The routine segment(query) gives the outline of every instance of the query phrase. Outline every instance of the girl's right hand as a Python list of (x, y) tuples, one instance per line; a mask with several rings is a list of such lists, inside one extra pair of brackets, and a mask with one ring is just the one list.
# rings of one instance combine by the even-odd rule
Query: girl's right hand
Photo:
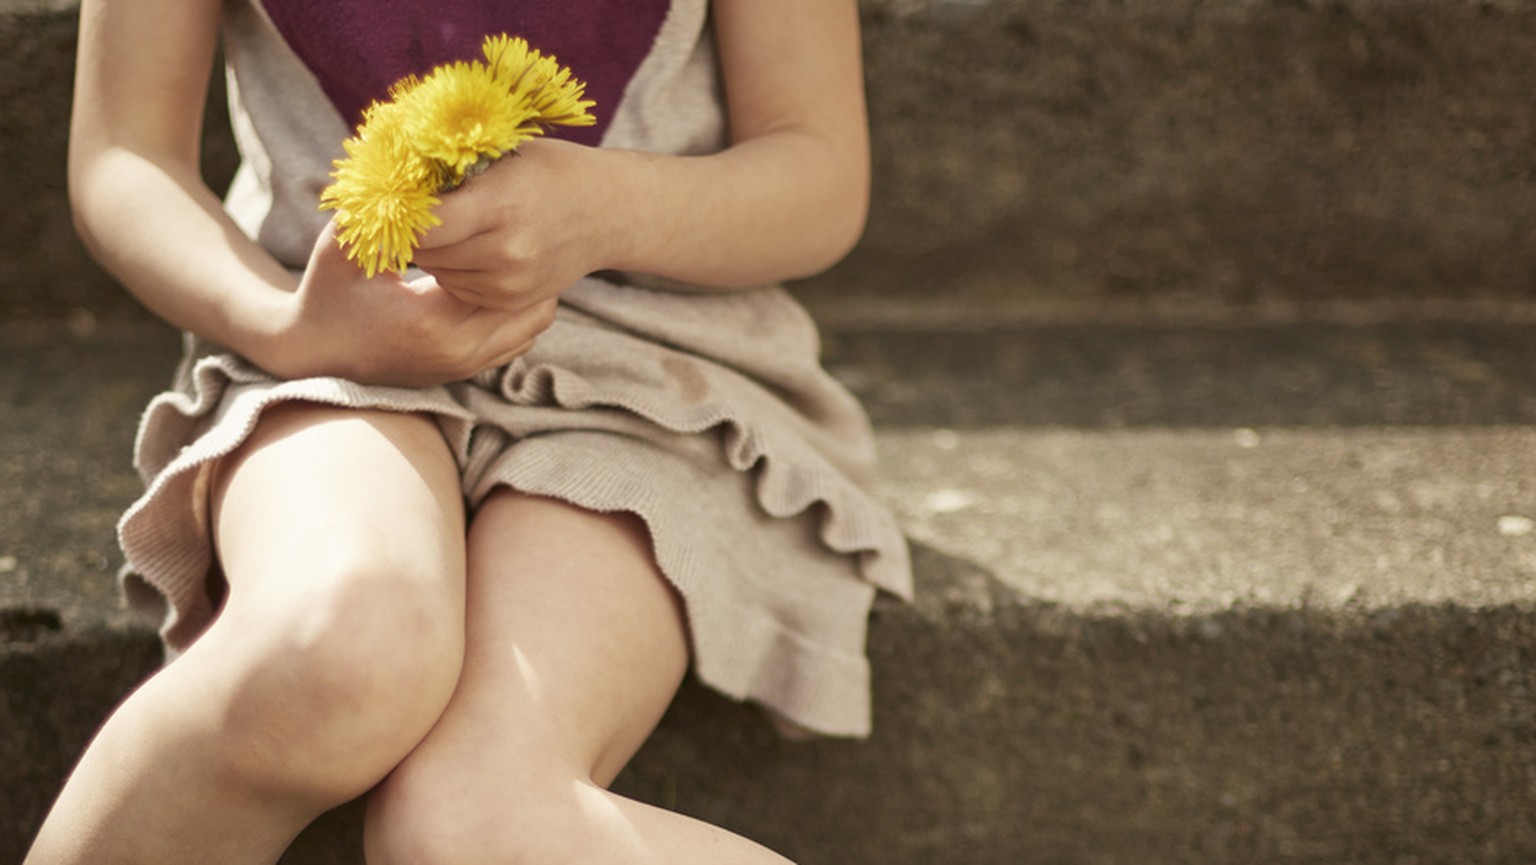
[(271, 351), (257, 361), (279, 377), (339, 376), (361, 383), (412, 386), (429, 386), (468, 378), (485, 369), (505, 364), (530, 349), (536, 337), (553, 323), (556, 304), (554, 299), (511, 312), (477, 306), (453, 298), (430, 277), (410, 281), (388, 271), (370, 279), (347, 257), (334, 236), (334, 222), (320, 236), (296, 292), (287, 298), (272, 333)]

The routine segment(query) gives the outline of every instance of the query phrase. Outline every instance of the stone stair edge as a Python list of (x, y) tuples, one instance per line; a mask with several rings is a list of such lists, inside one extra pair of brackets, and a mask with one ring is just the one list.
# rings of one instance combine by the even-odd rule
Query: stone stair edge
[[(1393, 597), (1357, 592), (1339, 598), (1308, 594), (1275, 598), (1186, 598), (1170, 603), (1165, 599), (1097, 599), (1080, 602), (1045, 596), (996, 573), (989, 566), (914, 537), (909, 540), (918, 587), (912, 603), (882, 600), (872, 614), (871, 640), (879, 640), (881, 631), (911, 629), (1005, 645), (1011, 633), (1066, 639), (1085, 631), (1112, 628), (1134, 641), (1211, 641), (1235, 634), (1280, 629), (1338, 636), (1391, 630), (1403, 619), (1426, 624), (1440, 621), (1512, 618), (1536, 622), (1536, 594), (1487, 596), (1472, 594), (1434, 598)], [(76, 658), (79, 651), (116, 654), (121, 646), (160, 646), (153, 626), (114, 603), (58, 603), (55, 596), (0, 602), (0, 664), (27, 658), (47, 664), (50, 658)], [(886, 652), (901, 656), (899, 647), (887, 645)], [(68, 676), (71, 668), (60, 668), (56, 673)]]
[[(1341, 604), (1319, 604), (1302, 599), (1274, 602), (1240, 600), (1218, 607), (1142, 605), (1111, 601), (1097, 601), (1082, 605), (1035, 597), (996, 578), (977, 565), (923, 545), (917, 554), (955, 559), (955, 563), (919, 566), (923, 586), (912, 603), (881, 601), (871, 615), (877, 632), (888, 619), (943, 624), (949, 629), (985, 634), (1007, 633), (1009, 624), (1038, 634), (1065, 635), (1081, 629), (1113, 624), (1135, 634), (1159, 633), (1172, 638), (1215, 638), (1232, 629), (1256, 625), (1271, 626), (1288, 620), (1307, 621), (1309, 629), (1335, 634), (1352, 632), (1362, 627), (1384, 627), (1403, 617), (1430, 619), (1443, 616), (1505, 616), (1536, 617), (1536, 598), (1483, 600), (1472, 599), (1398, 600), (1378, 605), (1351, 601)], [(0, 604), (0, 662), (23, 655), (40, 656), (76, 645), (114, 644), (122, 640), (159, 646), (155, 627), (115, 608), (98, 617), (60, 611), (49, 605), (30, 603)]]
[[(1523, 375), (1522, 327), (1495, 324), (1384, 344), (1379, 329), (1320, 339), (1314, 329), (1282, 327), (1264, 358), (1344, 398), (1378, 398), (1365, 386), (1422, 387), (1428, 397), (1397, 396), (1415, 411), (1317, 415), (1316, 395), (1299, 394), (1305, 406), (1266, 421), (1251, 407), (1204, 417), (1180, 401), (1146, 416), (1189, 419), (1191, 427), (1099, 420), (1094, 405), (1140, 400), (1176, 384), (1144, 372), (1138, 389), (1094, 391), (1113, 343), (1135, 332), (1110, 328), (1094, 342), (1075, 329), (997, 330), (982, 337), (994, 348), (975, 355), (969, 333), (929, 341), (898, 330), (869, 337), (833, 331), (839, 372), (870, 401), (884, 470), (875, 492), (891, 504), (926, 567), (936, 568), (943, 593), (989, 601), (970, 573), (1005, 587), (1020, 604), (1058, 603), (1076, 615), (1203, 616), (1238, 607), (1377, 609), (1417, 601), (1474, 606), (1531, 600), (1536, 584), (1520, 575), (1536, 572), (1536, 498), (1517, 478), (1536, 472), (1532, 392)], [(37, 485), (33, 508), (70, 507), (90, 512), (90, 531), (52, 529), (15, 509), (28, 536), (2, 531), (0, 600), (32, 627), (53, 614), (68, 628), (126, 619), (111, 588), (111, 524), (138, 488), (126, 463), (136, 411), (169, 374), (179, 339), (174, 329), (146, 317), (142, 322), (54, 320), (0, 324), (17, 380), (77, 381), (35, 408), (52, 413), (33, 431), (0, 422), (0, 437), (13, 452), (12, 483)], [(1497, 400), (1451, 426), (1418, 413), (1449, 386), (1467, 392), (1469, 376)], [(1287, 358), (1297, 341), (1326, 356), (1355, 351), (1408, 364), (1387, 377), (1360, 374), (1346, 357), (1340, 372)], [(1033, 381), (1033, 408), (1023, 413), (959, 415), (968, 405), (1011, 399), (1014, 369), (1045, 363), (1055, 372)], [(54, 468), (44, 455), (61, 434), (94, 468)], [(1264, 329), (1210, 337), (1219, 359), (1233, 342), (1265, 346)], [(1152, 334), (1151, 345), (1197, 347), (1196, 330)], [(1291, 392), (1239, 376), (1232, 384), (1280, 398)], [(1109, 366), (1161, 361), (1162, 354), (1135, 349)], [(1493, 355), (1454, 354), (1496, 336)], [(914, 350), (923, 352), (922, 368), (889, 361)], [(1196, 387), (1210, 399), (1231, 399), (1231, 387)], [(103, 491), (83, 499), (56, 493), (84, 485)], [(1063, 401), (1063, 389), (1090, 401), (1086, 413)], [(1422, 368), (1414, 356), (1438, 351), (1453, 355)], [(22, 401), (44, 399), (42, 392), (11, 384)], [(1018, 351), (1033, 343), (1043, 353), (1030, 360)], [(67, 545), (44, 555), (38, 543)], [(98, 429), (76, 441), (73, 430)]]
[[(1131, 330), (1176, 327), (1225, 330), (1302, 325), (1369, 327), (1431, 322), (1520, 326), (1536, 325), (1536, 295), (1529, 299), (1459, 298), (1397, 298), (1246, 303), (1187, 298), (1064, 299), (1032, 296), (1026, 287), (1010, 295), (988, 296), (975, 303), (945, 304), (939, 299), (882, 296), (877, 289), (863, 288), (839, 267), (824, 274), (786, 284), (830, 340), (841, 334), (943, 332), (990, 333), (1058, 328), (1109, 327)], [(140, 340), (147, 330), (163, 329), (172, 338), (170, 327), (124, 295), (106, 310), (79, 306), (63, 310), (24, 310), (0, 319), (0, 338), (17, 345), (40, 345), (64, 339), (105, 343)]]

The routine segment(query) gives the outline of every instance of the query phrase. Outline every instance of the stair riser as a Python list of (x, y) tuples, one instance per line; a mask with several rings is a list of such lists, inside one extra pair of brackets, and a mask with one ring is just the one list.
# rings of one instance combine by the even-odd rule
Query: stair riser
[[(1013, 3), (939, 5), (932, 12), (904, 17), (883, 11), (900, 4), (866, 4), (865, 38), (877, 182), (868, 236), (850, 263), (822, 283), (832, 293), (925, 302), (936, 309), (1038, 302), (1266, 305), (1360, 299), (1472, 297), (1536, 300), (1536, 101), (1528, 97), (1536, 72), (1536, 5), (1452, 3), (1185, 3)], [(71, 234), (62, 173), (75, 30), (70, 13), (0, 15), (0, 117), (0, 185), (28, 207), (0, 209), (0, 234), (11, 248), (0, 259), (1, 311), (59, 314), (79, 305), (129, 315), (134, 307), (87, 262)], [(230, 175), (233, 157), (216, 96), (207, 151), (208, 173), (217, 185)]]

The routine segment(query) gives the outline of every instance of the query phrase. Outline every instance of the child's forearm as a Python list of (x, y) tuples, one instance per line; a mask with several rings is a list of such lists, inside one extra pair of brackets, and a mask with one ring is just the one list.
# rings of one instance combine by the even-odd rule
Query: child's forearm
[(626, 220), (618, 230), (615, 269), (654, 274), (687, 283), (720, 288), (746, 287), (812, 275), (834, 265), (853, 247), (862, 232), (867, 211), (868, 167), (860, 143), (843, 146), (813, 130), (788, 128), (756, 137), (712, 156), (674, 157), (627, 152), (616, 155), (627, 163), (625, 180), (611, 187), (620, 198), (614, 212)]
[(705, 286), (742, 287), (810, 275), (831, 266), (849, 250), (861, 234), (867, 209), (869, 164), (857, 7), (853, 0), (715, 0), (711, 5), (733, 146), (716, 155), (686, 158), (630, 156), (638, 165), (631, 182), (617, 184), (630, 222), (617, 269), (650, 273)]
[(171, 323), (245, 352), (260, 354), (261, 329), (271, 322), (270, 307), (292, 290), (293, 278), (234, 227), (198, 173), (200, 131), (222, 8), (220, 0), (138, 0), (132, 3), (83, 0), (69, 147), (69, 193), (78, 232), (95, 259), (145, 305)]
[(256, 358), (263, 357), (272, 338), (276, 310), (291, 297), (296, 279), (283, 267), (241, 233), (223, 213), (217, 198), (196, 178), (174, 177), (174, 169), (124, 149), (107, 148), (76, 159), (71, 171), (71, 196), (77, 230), (95, 259), (148, 308), (173, 325), (194, 332)]

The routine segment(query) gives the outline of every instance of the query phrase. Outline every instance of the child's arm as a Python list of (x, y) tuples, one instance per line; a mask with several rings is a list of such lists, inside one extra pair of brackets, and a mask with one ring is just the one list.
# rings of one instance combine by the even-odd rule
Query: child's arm
[(837, 262), (859, 238), (866, 214), (869, 173), (856, 0), (714, 0), (714, 19), (728, 102), (731, 147), (711, 156), (679, 157), (583, 148), (554, 141), (536, 141), (447, 197), (437, 211), (445, 223), (428, 234), (416, 261), (459, 297), (510, 308), (557, 290), (582, 274), (605, 269), (635, 271), (727, 290), (813, 274)]
[(411, 286), (392, 276), (369, 281), (339, 255), (333, 240), (323, 239), (303, 280), (299, 281), (233, 225), (199, 175), (199, 147), (203, 108), (217, 40), (221, 0), (83, 0), (69, 158), (70, 194), (79, 233), (94, 257), (149, 308), (173, 324), (237, 350), (278, 375), (343, 374), (361, 380), (420, 385), (461, 378), (516, 355), (547, 323), (552, 311), (549, 303), (517, 316), (463, 304), (429, 283)]
[(82, 6), (69, 155), (69, 190), (77, 229), (93, 256), (153, 311), (177, 325), (230, 344), (243, 342), (236, 332), (250, 323), (267, 320), (268, 306), (294, 287), (285, 269), (241, 237), (199, 175), (199, 147), (203, 110), (216, 42), (220, 3), (213, 0), (154, 0), (150, 2), (84, 1)]

